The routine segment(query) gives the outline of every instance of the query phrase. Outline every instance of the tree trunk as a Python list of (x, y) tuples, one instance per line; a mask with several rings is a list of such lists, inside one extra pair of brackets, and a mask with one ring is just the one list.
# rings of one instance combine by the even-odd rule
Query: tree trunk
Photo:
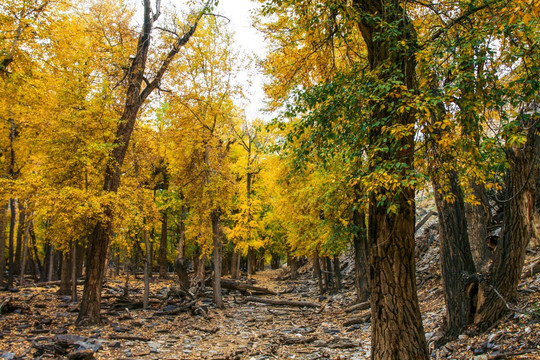
[(49, 245), (48, 251), (49, 250), (48, 264), (47, 277), (47, 281), (53, 281), (54, 267), (55, 257), (55, 253), (54, 246), (51, 242)]
[(25, 228), (24, 237), (22, 247), (23, 245), (22, 257), (21, 261), (20, 276), (19, 286), (22, 287), (24, 284), (24, 278), (26, 267), (26, 260), (28, 256), (28, 246), (29, 232), (30, 224), (29, 222)]
[(324, 294), (325, 290), (325, 288), (323, 282), (323, 275), (322, 270), (320, 264), (320, 259), (318, 255), (319, 254), (316, 254), (313, 259), (314, 265), (314, 276), (317, 280), (319, 289), (319, 293), (320, 295)]
[(143, 309), (147, 309), (149, 305), (149, 295), (150, 291), (149, 284), (151, 275), (150, 274), (152, 270), (152, 254), (148, 231), (146, 228), (146, 222), (145, 220), (143, 230), (143, 234), (145, 246), (145, 253), (146, 253), (144, 265), (144, 286), (143, 305)]
[(5, 249), (6, 247), (6, 237), (5, 228), (7, 220), (7, 211), (9, 206), (9, 202), (4, 203), (6, 204), (0, 207), (0, 286), (4, 279), (4, 274), (6, 267)]
[(333, 269), (332, 265), (332, 261), (329, 256), (324, 256), (323, 260), (326, 264), (326, 268), (327, 278), (326, 287), (328, 291), (333, 291), (334, 289)]
[(15, 199), (10, 199), (9, 203), (10, 209), (10, 222), (8, 246), (8, 279), (7, 288), (9, 289), (13, 287), (14, 265), (14, 241), (16, 221), (16, 214), (15, 203), (16, 203)]
[(217, 308), (223, 308), (223, 304), (221, 286), (222, 255), (222, 239), (220, 226), (219, 221), (219, 215), (218, 210), (212, 210), (211, 216), (213, 243), (214, 250), (213, 251), (213, 263), (214, 267), (213, 288), (213, 299), (214, 303)]
[(17, 230), (16, 241), (15, 255), (14, 264), (14, 271), (17, 272), (20, 270), (21, 264), (22, 248), (23, 238), (25, 230), (25, 223), (26, 213), (24, 203), (22, 200), (19, 200), (18, 203), (19, 214)]
[(199, 283), (199, 282), (204, 284), (205, 278), (206, 255), (202, 253), (202, 248), (198, 250), (196, 256), (197, 261), (195, 265), (195, 283)]
[(167, 278), (168, 267), (167, 254), (168, 241), (167, 233), (168, 219), (168, 215), (166, 211), (163, 211), (162, 218), (162, 225), (160, 237), (159, 262), (160, 267), (159, 268), (160, 278), (165, 279)]
[(356, 227), (356, 230), (353, 237), (355, 268), (355, 281), (357, 300), (360, 303), (367, 301), (370, 295), (368, 274), (369, 270), (368, 264), (369, 258), (369, 250), (367, 236), (367, 231), (365, 223), (366, 217), (365, 213), (356, 209), (353, 213), (353, 221)]
[(77, 242), (76, 240), (71, 248), (72, 255), (71, 264), (71, 283), (72, 287), (71, 292), (71, 301), (73, 302), (77, 302), (77, 255), (78, 257), (77, 250)]
[(339, 255), (335, 254), (334, 256), (333, 263), (333, 269), (335, 280), (336, 287), (335, 285), (336, 292), (337, 291), (341, 291), (342, 286), (341, 281), (341, 271), (340, 266)]
[(62, 261), (61, 271), (60, 288), (57, 294), (66, 295), (71, 295), (72, 290), (71, 287), (71, 264), (70, 262), (71, 258), (69, 250), (64, 250), (61, 257)]
[(37, 247), (37, 243), (35, 233), (33, 227), (33, 223), (30, 223), (30, 237), (32, 241), (32, 250), (35, 260), (38, 272), (39, 272), (40, 278), (41, 281), (45, 281), (45, 272), (44, 267), (39, 257), (39, 255)]
[(247, 274), (250, 275), (254, 275), (256, 272), (256, 261), (255, 250), (251, 247), (248, 248), (247, 259)]
[[(443, 104), (439, 103), (437, 112), (432, 112), (431, 118), (434, 129), (428, 134), (429, 158), (429, 169), (439, 222), (440, 262), (442, 278), (445, 290), (446, 313), (445, 334), (437, 344), (441, 345), (456, 338), (468, 324), (472, 323), (476, 309), (476, 297), (478, 290), (478, 285), (475, 276), (475, 265), (470, 245), (465, 207), (464, 194), (455, 168), (456, 160), (455, 156), (456, 148), (444, 148), (440, 146), (441, 139), (446, 135), (444, 130), (434, 125), (446, 116), (446, 111)], [(436, 94), (439, 95), (440, 91), (434, 86)]]
[[(372, 347), (371, 358), (376, 360), (387, 359), (425, 359), (429, 358), (417, 296), (414, 255), (415, 241), (414, 235), (415, 217), (414, 188), (406, 184), (413, 172), (414, 132), (410, 131), (398, 139), (387, 138), (385, 145), (390, 151), (377, 154), (370, 165), (371, 170), (387, 163), (405, 165), (399, 168), (388, 169), (392, 177), (399, 179), (399, 190), (382, 188), (379, 195), (387, 197), (388, 201), (381, 203), (375, 194), (370, 195), (368, 222), (368, 236), (370, 248), (370, 276), (372, 323)], [(353, 0), (353, 4), (362, 14), (357, 21), (363, 38), (366, 43), (370, 67), (383, 83), (400, 81), (408, 91), (414, 91), (416, 77), (415, 72), (416, 65), (415, 58), (417, 49), (416, 32), (399, 0)], [(373, 111), (373, 117), (377, 122), (370, 130), (369, 140), (375, 145), (381, 140), (382, 126), (413, 126), (415, 119), (414, 109), (407, 110), (400, 114), (388, 110), (393, 106), (400, 106), (398, 97), (387, 93), (384, 99), (378, 101)], [(391, 205), (398, 206), (396, 213), (390, 210)]]
[(233, 253), (231, 263), (231, 278), (234, 279), (238, 279), (240, 274), (240, 265), (241, 255), (240, 251), (236, 249), (236, 245), (233, 251)]
[(288, 265), (290, 272), (290, 276), (291, 280), (293, 280), (297, 279), (298, 275), (298, 258), (289, 254), (288, 253), (287, 264)]
[(481, 203), (475, 205), (468, 203), (465, 204), (465, 212), (467, 219), (470, 246), (476, 269), (481, 272), (487, 271), (486, 265), (487, 266), (491, 256), (487, 241), (488, 235), (489, 210), (487, 197), (484, 186), (472, 180), (470, 183), (474, 197)]
[[(438, 212), (439, 224), (440, 259), (442, 277), (445, 290), (446, 312), (446, 332), (444, 342), (455, 339), (472, 320), (476, 306), (477, 282), (474, 277), (475, 271), (474, 263), (469, 245), (464, 199), (457, 174), (454, 170), (446, 170), (446, 180), (441, 180), (437, 174), (432, 174), (433, 191)], [(453, 197), (452, 201), (448, 200), (448, 196)]]
[(509, 166), (506, 177), (506, 198), (505, 202), (502, 235), (495, 249), (492, 265), (490, 269), (489, 283), (481, 282), (478, 298), (478, 309), (474, 321), (480, 328), (484, 329), (491, 326), (507, 312), (507, 303), (514, 303), (517, 298), (517, 291), (523, 268), (526, 248), (531, 236), (531, 226), (534, 210), (536, 186), (534, 176), (530, 175), (535, 171), (537, 158), (534, 150), (535, 142), (539, 140), (536, 134), (537, 127), (535, 122), (522, 126), (527, 132), (527, 142), (519, 147), (512, 147), (507, 150), (507, 159)]

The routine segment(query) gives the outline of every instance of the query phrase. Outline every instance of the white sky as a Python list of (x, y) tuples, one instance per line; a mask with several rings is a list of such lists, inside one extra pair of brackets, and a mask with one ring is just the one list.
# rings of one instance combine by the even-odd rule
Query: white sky
[[(251, 0), (221, 0), (215, 13), (222, 15), (230, 19), (229, 27), (235, 32), (236, 48), (249, 55), (253, 54), (259, 58), (263, 58), (266, 53), (263, 36), (252, 26), (252, 10), (260, 7), (260, 2)], [(248, 102), (245, 112), (248, 121), (258, 118), (268, 120), (271, 116), (268, 114), (264, 114), (261, 110), (264, 106), (263, 76), (254, 65), (253, 68), (240, 74), (240, 81), (247, 83), (251, 80), (251, 84), (246, 88), (247, 92)]]

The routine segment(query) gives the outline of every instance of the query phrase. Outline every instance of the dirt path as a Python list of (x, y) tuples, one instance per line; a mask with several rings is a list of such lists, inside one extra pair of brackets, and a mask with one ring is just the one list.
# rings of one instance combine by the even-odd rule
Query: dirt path
[[(322, 308), (303, 308), (269, 305), (243, 301), (244, 297), (234, 291), (225, 295), (225, 309), (215, 309), (209, 300), (201, 299), (200, 306), (209, 313), (205, 315), (180, 314), (173, 316), (156, 316), (156, 311), (164, 306), (154, 300), (152, 310), (121, 310), (115, 315), (107, 315), (108, 324), (97, 327), (78, 328), (73, 325), (77, 314), (73, 304), (55, 294), (57, 287), (40, 287), (26, 288), (12, 296), (28, 308), (12, 313), (4, 314), (0, 320), (0, 330), (2, 334), (0, 342), (0, 354), (13, 353), (16, 357), (33, 358), (41, 352), (44, 358), (53, 356), (55, 344), (66, 339), (65, 335), (81, 337), (66, 340), (78, 340), (77, 346), (70, 347), (70, 351), (83, 348), (81, 344), (95, 350), (96, 359), (112, 359), (133, 358), (156, 359), (310, 359), (331, 358), (364, 359), (369, 357), (369, 324), (344, 327), (347, 316), (341, 308), (351, 303), (346, 293), (319, 298), (315, 291), (316, 285), (311, 280), (279, 282), (272, 280), (276, 274), (270, 270), (254, 276), (257, 284), (286, 294), (266, 298), (321, 302)], [(151, 285), (153, 293), (158, 294), (165, 291), (173, 282), (156, 282)], [(138, 283), (133, 296), (139, 296), (143, 285)]]
[[(268, 270), (255, 275), (256, 285), (276, 291), (280, 295), (266, 295), (267, 299), (282, 299), (320, 303), (320, 308), (278, 306), (244, 301), (246, 297), (235, 291), (226, 293), (224, 297), (225, 309), (215, 309), (211, 302), (211, 289), (207, 289), (207, 296), (198, 300), (199, 314), (159, 315), (167, 305), (164, 300), (174, 281), (160, 281), (155, 279), (151, 286), (153, 296), (150, 310), (135, 309), (127, 310), (117, 305), (123, 291), (124, 279), (111, 280), (106, 283), (103, 303), (107, 321), (105, 325), (90, 327), (76, 327), (74, 323), (77, 315), (76, 304), (71, 304), (68, 298), (56, 295), (57, 286), (24, 288), (18, 293), (0, 292), (0, 304), (11, 297), (16, 309), (0, 315), (0, 359), (62, 358), (81, 359), (92, 354), (98, 359), (359, 359), (370, 359), (370, 322), (346, 326), (345, 322), (353, 317), (368, 316), (369, 309), (349, 314), (343, 310), (353, 303), (354, 291), (351, 277), (345, 280), (345, 289), (339, 294), (319, 296), (316, 284), (307, 273), (298, 281), (276, 281), (276, 272)], [(503, 322), (484, 334), (469, 333), (439, 349), (434, 349), (432, 345), (442, 324), (444, 313), (444, 303), (439, 276), (432, 265), (429, 271), (420, 270), (418, 276), (420, 300), (425, 330), (433, 359), (469, 359), (475, 356), (481, 360), (512, 358), (519, 359), (540, 359), (540, 313), (513, 313)], [(520, 288), (520, 309), (538, 309), (540, 274), (523, 283)], [(130, 284), (130, 298), (138, 302), (142, 299), (142, 279)]]

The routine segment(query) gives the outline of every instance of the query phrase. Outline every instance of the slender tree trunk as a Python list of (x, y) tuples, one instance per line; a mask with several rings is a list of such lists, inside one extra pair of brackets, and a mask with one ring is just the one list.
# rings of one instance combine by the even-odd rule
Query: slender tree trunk
[(333, 263), (334, 267), (333, 270), (335, 279), (336, 287), (336, 291), (341, 291), (342, 286), (341, 281), (341, 271), (340, 266), (339, 255), (337, 254), (334, 255)]
[(9, 207), (9, 202), (4, 203), (6, 204), (0, 207), (0, 286), (4, 279), (4, 274), (6, 267), (5, 249), (6, 247), (6, 235), (5, 230), (7, 219), (7, 211)]
[(71, 264), (71, 301), (73, 302), (77, 302), (77, 255), (78, 257), (77, 250), (77, 241), (74, 241), (74, 242), (71, 248), (72, 255)]
[(329, 256), (325, 256), (322, 260), (326, 263), (327, 281), (326, 286), (327, 290), (332, 291), (335, 289), (334, 286), (333, 272), (332, 261)]
[(24, 284), (24, 278), (26, 267), (26, 260), (28, 256), (28, 246), (29, 232), (30, 224), (29, 222), (25, 228), (24, 237), (22, 247), (23, 245), (22, 257), (21, 261), (20, 276), (19, 285), (21, 288)]
[(324, 294), (325, 290), (323, 282), (322, 270), (320, 264), (320, 259), (317, 253), (313, 258), (314, 276), (317, 280), (319, 288), (319, 293), (320, 295)]
[(255, 250), (251, 247), (248, 248), (247, 261), (247, 271), (248, 275), (254, 275), (256, 272), (256, 268), (255, 264), (256, 264)]
[(51, 242), (49, 245), (49, 257), (47, 277), (47, 281), (50, 282), (53, 280), (55, 256), (54, 246)]
[(61, 271), (60, 288), (58, 293), (62, 295), (71, 295), (71, 265), (70, 260), (71, 262), (71, 256), (70, 251), (64, 250), (61, 257), (62, 261)]
[(367, 301), (370, 295), (369, 284), (369, 276), (368, 278), (369, 268), (368, 264), (369, 260), (369, 251), (367, 235), (367, 231), (365, 223), (366, 219), (366, 215), (363, 211), (355, 210), (353, 213), (353, 221), (356, 227), (356, 230), (353, 237), (354, 252), (355, 256), (355, 281), (357, 300), (359, 303)]
[(168, 223), (168, 215), (166, 211), (163, 211), (162, 218), (162, 225), (160, 237), (159, 261), (160, 263), (160, 278), (165, 279), (167, 278), (167, 273), (168, 263), (167, 259), (168, 237), (167, 231)]
[(39, 257), (39, 255), (37, 247), (37, 243), (35, 233), (33, 227), (33, 223), (30, 223), (30, 237), (32, 241), (32, 250), (35, 260), (38, 272), (39, 272), (40, 278), (41, 281), (45, 281), (45, 272), (44, 267)]
[(145, 252), (146, 254), (144, 266), (144, 286), (143, 309), (147, 309), (149, 305), (149, 296), (150, 290), (149, 286), (150, 278), (150, 274), (152, 267), (152, 254), (148, 231), (146, 228), (146, 220), (143, 229), (143, 234), (145, 246)]
[(214, 246), (213, 255), (214, 274), (213, 281), (213, 299), (214, 303), (217, 308), (222, 308), (223, 304), (221, 287), (222, 253), (222, 239), (220, 226), (219, 221), (219, 215), (218, 210), (213, 210), (211, 213), (211, 217), (213, 240), (213, 248)]
[(9, 289), (13, 287), (14, 265), (14, 241), (16, 221), (16, 203), (15, 199), (10, 199), (10, 222), (8, 246), (8, 279), (7, 288)]
[(19, 199), (18, 204), (18, 212), (19, 214), (17, 230), (16, 241), (15, 255), (14, 264), (14, 272), (19, 272), (21, 266), (22, 246), (25, 229), (25, 223), (26, 213), (24, 204), (23, 200)]
[(536, 134), (537, 128), (537, 122), (531, 122), (521, 127), (527, 131), (527, 142), (519, 147), (512, 147), (507, 150), (507, 159), (509, 166), (506, 177), (506, 191), (502, 235), (496, 247), (490, 272), (490, 283), (482, 282), (480, 287), (478, 309), (474, 320), (479, 327), (484, 329), (492, 325), (508, 311), (507, 304), (517, 301), (517, 291), (523, 268), (526, 248), (531, 236), (531, 226), (534, 210), (536, 188), (534, 173), (537, 165), (536, 161), (535, 142), (539, 140)]

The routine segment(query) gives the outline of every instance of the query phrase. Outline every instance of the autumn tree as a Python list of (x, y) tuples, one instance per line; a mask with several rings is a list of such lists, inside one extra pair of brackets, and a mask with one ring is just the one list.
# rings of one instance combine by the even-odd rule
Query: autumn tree
[[(135, 53), (127, 71), (125, 103), (113, 143), (114, 147), (111, 157), (106, 166), (103, 191), (117, 193), (120, 183), (121, 168), (128, 148), (129, 142), (137, 117), (140, 108), (152, 92), (159, 88), (160, 83), (170, 64), (180, 50), (189, 40), (196, 30), (199, 21), (208, 9), (211, 3), (207, 3), (204, 8), (196, 13), (192, 24), (186, 32), (174, 39), (169, 50), (157, 66), (154, 75), (148, 79), (145, 73), (149, 54), (152, 30), (160, 15), (160, 1), (156, 3), (155, 10), (152, 10), (151, 1), (144, 1), (144, 16)], [(103, 215), (96, 224), (88, 243), (87, 270), (80, 312), (77, 320), (79, 324), (91, 324), (100, 322), (100, 298), (106, 258), (110, 240), (113, 211), (111, 205), (103, 205)]]

